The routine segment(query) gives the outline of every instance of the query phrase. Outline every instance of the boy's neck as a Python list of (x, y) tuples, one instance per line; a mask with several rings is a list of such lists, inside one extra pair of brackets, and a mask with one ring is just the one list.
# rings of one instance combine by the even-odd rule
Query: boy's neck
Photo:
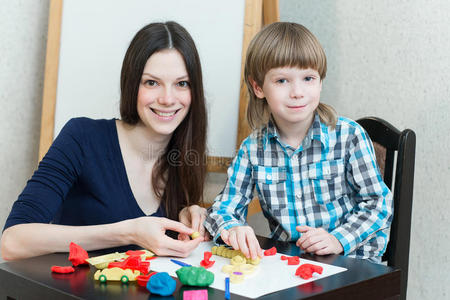
[(314, 113), (307, 119), (300, 123), (296, 123), (294, 124), (278, 120), (274, 117), (281, 141), (286, 144), (296, 149), (301, 145), (308, 131), (311, 126), (314, 119)]

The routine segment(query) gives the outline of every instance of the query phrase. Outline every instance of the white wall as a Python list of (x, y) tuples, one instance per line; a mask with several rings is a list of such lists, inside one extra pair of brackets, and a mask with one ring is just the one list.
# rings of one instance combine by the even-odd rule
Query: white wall
[[(281, 19), (285, 21), (295, 21), (306, 25), (322, 42), (328, 57), (329, 69), (322, 93), (322, 99), (334, 106), (340, 114), (353, 118), (370, 115), (384, 118), (400, 129), (411, 128), (417, 133), (417, 149), (408, 299), (444, 299), (450, 296), (449, 276), (450, 222), (446, 201), (450, 192), (450, 185), (446, 184), (450, 175), (450, 159), (447, 151), (450, 147), (450, 140), (446, 136), (450, 131), (450, 122), (446, 121), (450, 110), (450, 90), (447, 80), (450, 70), (450, 21), (446, 16), (450, 11), (450, 2), (421, 0), (407, 1), (368, 0), (364, 1), (352, 0), (343, 1), (329, 0), (316, 1), (280, 0)], [(0, 99), (2, 106), (0, 113), (0, 163), (2, 170), (0, 174), (0, 224), (3, 225), (12, 203), (20, 192), (36, 166), (39, 134), (48, 11), (48, 0), (0, 0)], [(209, 187), (210, 197), (223, 186), (217, 176)]]
[(450, 242), (448, 208), (450, 168), (450, 157), (448, 153), (450, 146), (450, 123), (448, 119), (450, 111), (450, 90), (448, 80), (450, 73), (450, 2), (434, 0), (395, 1), (383, 0), (349, 0), (345, 1), (327, 0), (318, 1), (308, 0), (280, 0), (280, 20), (301, 23), (310, 29), (320, 40), (327, 54), (329, 70), (323, 86), (322, 100), (334, 106), (340, 114), (353, 118), (374, 115), (385, 119), (400, 129), (411, 128), (416, 132), (417, 138), (416, 162), (408, 293), (408, 299), (448, 299), (450, 295), (450, 265), (449, 258)]
[(1, 168), (0, 177), (0, 225), (2, 229), (13, 202), (24, 187), (27, 180), (31, 175), (37, 165), (40, 127), (40, 121), (46, 45), (49, 1), (45, 0), (0, 0), (0, 129), (0, 164)]

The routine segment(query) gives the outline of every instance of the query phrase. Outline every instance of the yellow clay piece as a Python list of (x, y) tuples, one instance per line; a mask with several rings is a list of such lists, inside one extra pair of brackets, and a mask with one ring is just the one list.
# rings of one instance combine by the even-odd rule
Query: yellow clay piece
[(244, 275), (248, 275), (252, 273), (256, 270), (256, 266), (248, 264), (241, 264), (239, 265), (225, 265), (223, 266), (221, 271), (226, 274), (231, 274), (234, 272), (240, 272), (244, 274)]
[(223, 266), (221, 271), (226, 274), (230, 274), (235, 270), (235, 266), (231, 265), (225, 265)]
[(145, 253), (141, 255), (141, 259), (144, 260), (147, 258), (149, 258), (155, 256), (155, 254), (149, 250), (143, 249), (145, 250), (141, 250), (145, 252)]
[(231, 274), (230, 275), (230, 282), (234, 284), (241, 283), (244, 281), (244, 275), (242, 274), (237, 274), (233, 273)]
[(195, 239), (199, 237), (200, 235), (200, 233), (199, 232), (195, 232), (190, 235), (192, 239)]
[[(238, 256), (242, 257), (244, 261), (241, 263), (245, 263), (254, 265), (258, 265), (260, 262), (260, 258), (258, 257), (254, 259), (248, 258), (246, 258), (244, 254), (240, 251), (231, 249), (224, 246), (213, 246), (211, 250), (212, 254), (214, 255), (223, 256), (221, 257), (229, 258), (233, 260), (236, 256)], [(239, 258), (236, 262), (241, 260)]]
[(260, 259), (261, 258), (257, 257), (254, 259), (247, 259), (247, 263), (249, 263), (253, 265), (258, 265), (260, 263)]
[(124, 259), (128, 256), (124, 253), (120, 253), (116, 252), (100, 256), (89, 258), (85, 260), (90, 264), (93, 265), (98, 269), (103, 269), (107, 268), (107, 267), (110, 262), (117, 261), (123, 259)]
[(239, 265), (244, 264), (246, 263), (246, 259), (243, 257), (239, 255), (234, 256), (231, 260), (231, 264), (234, 265)]
[(246, 275), (253, 273), (256, 269), (256, 266), (249, 264), (242, 264), (244, 265), (240, 265), (236, 268), (238, 272), (242, 272), (245, 276)]

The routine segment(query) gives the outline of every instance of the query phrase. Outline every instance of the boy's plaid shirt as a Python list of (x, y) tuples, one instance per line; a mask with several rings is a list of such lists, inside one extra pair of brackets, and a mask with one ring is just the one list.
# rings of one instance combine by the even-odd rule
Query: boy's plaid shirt
[(255, 186), (264, 215), (268, 219), (272, 237), (287, 241), (296, 241), (301, 235), (294, 229), (299, 225), (306, 225), (317, 228), (322, 227), (336, 237), (343, 246), (344, 254), (349, 256), (368, 259), (379, 263), (387, 245), (393, 209), (392, 195), (383, 181), (378, 169), (372, 144), (362, 127), (355, 122), (346, 118), (339, 118), (335, 130), (328, 128), (316, 114), (313, 122), (301, 146), (296, 150), (281, 141), (272, 122), (261, 130), (254, 132), (244, 140), (228, 171), (228, 180), (223, 190), (216, 198), (210, 209), (205, 225), (216, 241), (222, 230), (245, 224), (248, 206), (253, 197)]

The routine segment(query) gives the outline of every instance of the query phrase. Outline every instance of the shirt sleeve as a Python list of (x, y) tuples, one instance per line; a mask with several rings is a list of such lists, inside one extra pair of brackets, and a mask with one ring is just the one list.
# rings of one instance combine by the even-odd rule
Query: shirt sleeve
[[(343, 247), (345, 255), (351, 253), (362, 244), (375, 236), (376, 233), (389, 228), (392, 220), (393, 207), (392, 194), (383, 181), (377, 166), (372, 142), (362, 128), (358, 127), (354, 136), (347, 146), (349, 150), (346, 165), (346, 181), (354, 192), (353, 199), (355, 205), (352, 211), (348, 215), (342, 225), (331, 232), (340, 242)], [(383, 251), (387, 245), (387, 239), (386, 237), (384, 245), (380, 245), (380, 251)]]
[(220, 232), (224, 229), (228, 229), (237, 226), (246, 224), (246, 218), (249, 204), (253, 197), (254, 182), (252, 178), (252, 166), (249, 157), (247, 145), (245, 140), (241, 146), (236, 157), (233, 160), (227, 172), (228, 177), (226, 184), (223, 190), (215, 199), (213, 205), (209, 208), (207, 217), (204, 224), (206, 228), (214, 238), (215, 242), (220, 236)]
[(27, 183), (23, 191), (15, 202), (4, 226), (4, 230), (14, 225), (25, 223), (48, 223), (52, 221), (66, 196), (81, 172), (84, 157), (82, 143), (82, 136), (83, 132), (80, 119), (71, 119), (63, 128), (40, 163), (37, 169)]

